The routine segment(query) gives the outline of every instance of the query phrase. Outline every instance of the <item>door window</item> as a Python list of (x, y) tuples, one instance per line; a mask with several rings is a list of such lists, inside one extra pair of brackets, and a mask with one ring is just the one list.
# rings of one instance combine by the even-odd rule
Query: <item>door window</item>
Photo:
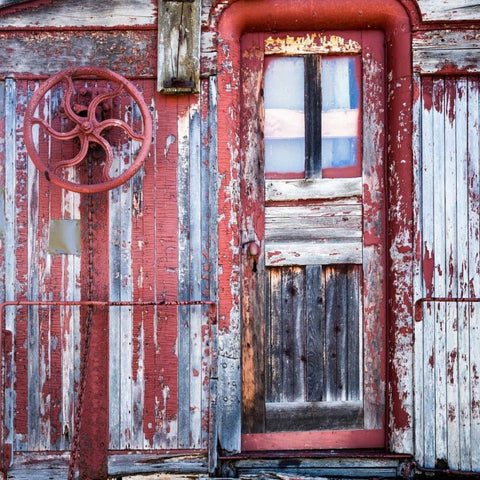
[(306, 56), (271, 56), (265, 58), (265, 174), (267, 178), (300, 178), (348, 176), (361, 176), (360, 127), (360, 55), (350, 56), (337, 55), (333, 56), (310, 55)]

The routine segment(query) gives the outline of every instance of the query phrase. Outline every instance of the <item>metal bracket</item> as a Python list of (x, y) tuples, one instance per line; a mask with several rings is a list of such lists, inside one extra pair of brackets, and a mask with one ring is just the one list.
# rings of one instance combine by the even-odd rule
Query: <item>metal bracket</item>
[(425, 303), (436, 303), (434, 302), (443, 303), (480, 303), (480, 298), (476, 297), (464, 297), (424, 297), (426, 298), (421, 298), (415, 301), (414, 308), (414, 314), (415, 322), (421, 322), (423, 319), (421, 305)]

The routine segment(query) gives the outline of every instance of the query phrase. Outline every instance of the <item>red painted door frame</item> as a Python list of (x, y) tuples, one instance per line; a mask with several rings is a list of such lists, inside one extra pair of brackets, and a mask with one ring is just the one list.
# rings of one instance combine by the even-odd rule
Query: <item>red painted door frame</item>
[(219, 277), (219, 295), (221, 299), (219, 317), (224, 319), (224, 326), (228, 328), (230, 315), (238, 313), (240, 308), (239, 254), (241, 246), (239, 226), (241, 205), (238, 193), (241, 118), (240, 114), (240, 68), (241, 54), (240, 41), (243, 34), (250, 31), (313, 31), (375, 28), (385, 31), (387, 57), (387, 136), (389, 140), (387, 148), (386, 188), (388, 218), (387, 233), (387, 323), (388, 344), (387, 349), (388, 413), (389, 434), (410, 428), (410, 418), (399, 387), (400, 379), (394, 362), (402, 356), (402, 347), (412, 344), (413, 276), (413, 187), (412, 132), (411, 23), (409, 15), (413, 8), (406, 9), (396, 0), (364, 0), (337, 2), (325, 0), (281, 0), (273, 7), (267, 0), (237, 0), (223, 12), (219, 25), (218, 72), (218, 117), (219, 172), (222, 179), (219, 194), (219, 249), (222, 271)]

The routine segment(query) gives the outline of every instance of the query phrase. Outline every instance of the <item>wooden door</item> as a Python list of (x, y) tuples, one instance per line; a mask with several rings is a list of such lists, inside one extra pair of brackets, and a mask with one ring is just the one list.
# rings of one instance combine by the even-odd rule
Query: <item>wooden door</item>
[(242, 189), (242, 308), (243, 330), (243, 449), (381, 447), (384, 441), (385, 369), (384, 206), (384, 107), (383, 36), (377, 32), (331, 32), (271, 36), (248, 34), (242, 40)]

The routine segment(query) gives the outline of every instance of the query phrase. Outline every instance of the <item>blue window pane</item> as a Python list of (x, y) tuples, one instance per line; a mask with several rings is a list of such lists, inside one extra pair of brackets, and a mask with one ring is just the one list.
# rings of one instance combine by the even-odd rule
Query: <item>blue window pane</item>
[(359, 82), (357, 73), (359, 57), (322, 57), (322, 168), (355, 166), (358, 162), (359, 124)]

